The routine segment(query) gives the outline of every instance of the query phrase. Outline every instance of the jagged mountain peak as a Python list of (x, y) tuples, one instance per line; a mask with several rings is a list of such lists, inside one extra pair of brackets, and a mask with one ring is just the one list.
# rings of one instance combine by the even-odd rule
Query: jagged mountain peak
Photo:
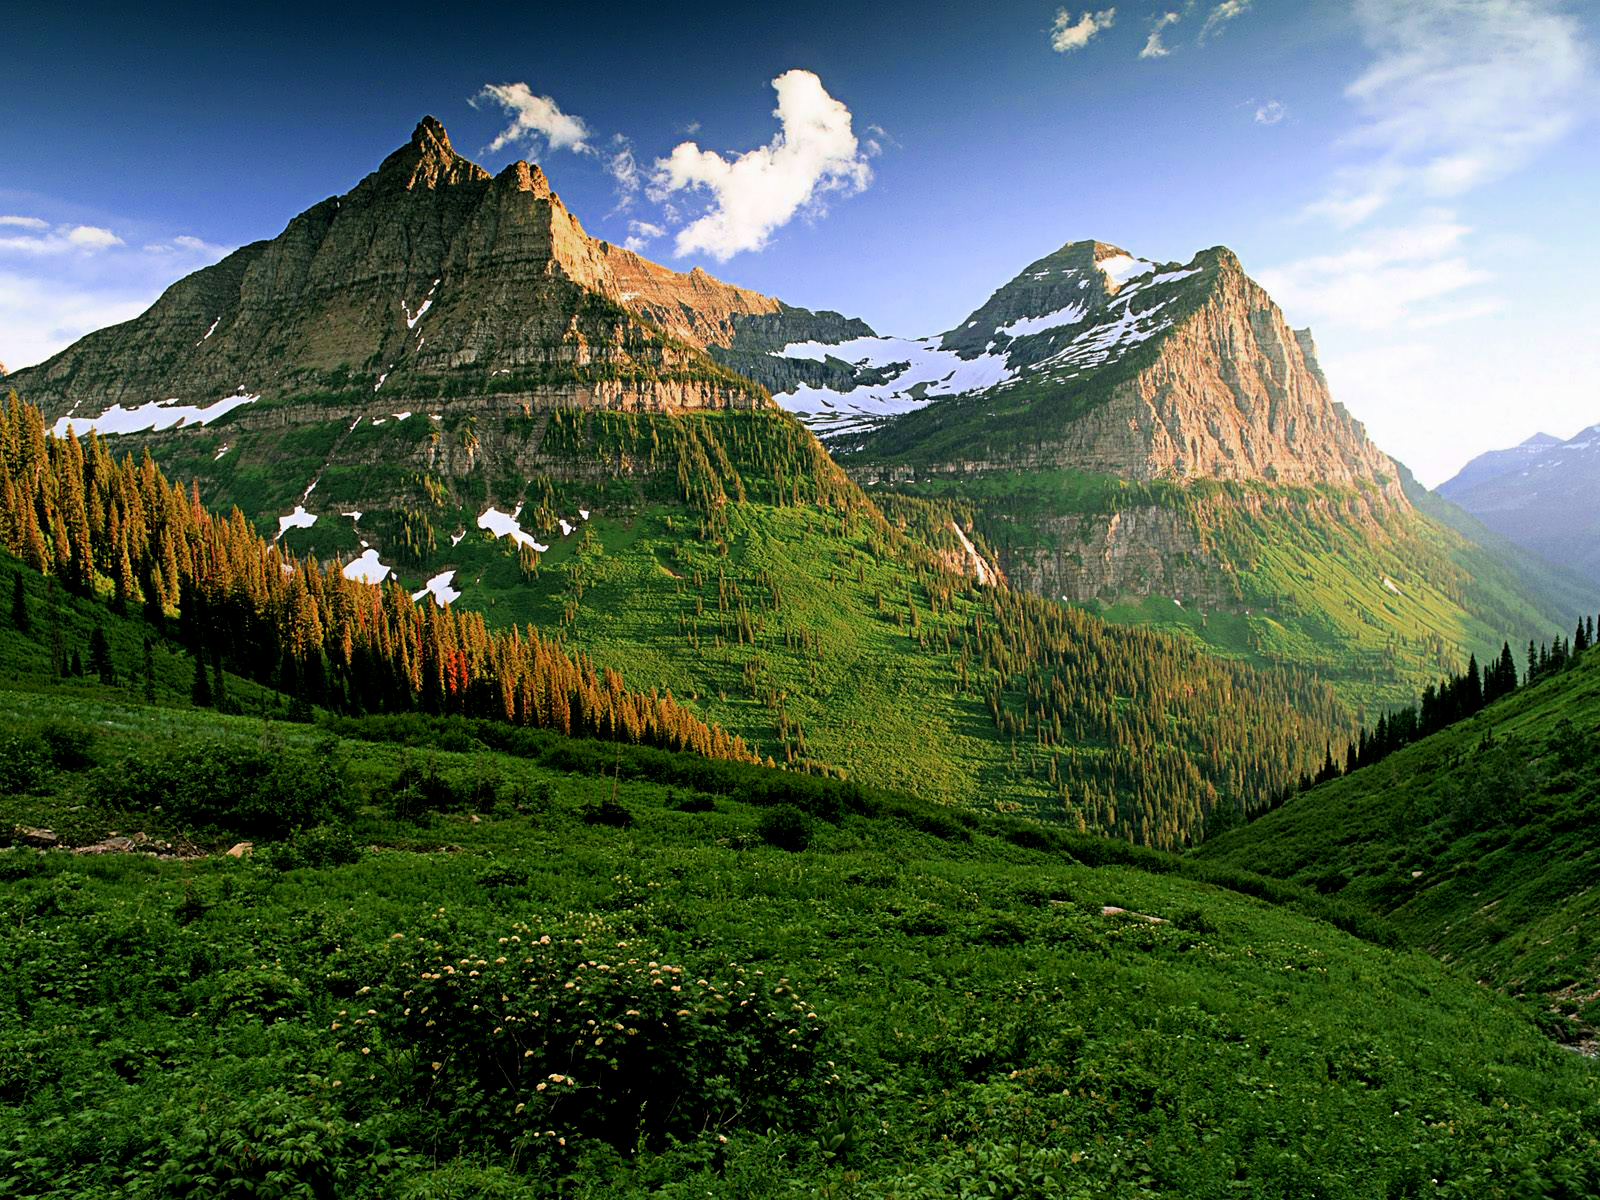
[(435, 118), (426, 115), (415, 128), (409, 141), (385, 158), (375, 175), (377, 183), (407, 190), (483, 182), (489, 179), (488, 172), (455, 152), (444, 126)]

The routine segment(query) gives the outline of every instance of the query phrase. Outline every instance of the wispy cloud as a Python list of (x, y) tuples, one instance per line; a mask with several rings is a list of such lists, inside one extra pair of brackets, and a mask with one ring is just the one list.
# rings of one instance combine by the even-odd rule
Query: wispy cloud
[(474, 104), (486, 101), (496, 103), (512, 117), (511, 123), (487, 146), (488, 152), (495, 152), (518, 142), (537, 149), (547, 146), (552, 150), (569, 150), (580, 153), (589, 151), (590, 129), (581, 118), (564, 112), (550, 96), (534, 94), (524, 81), (510, 84), (487, 84), (473, 100)]
[(54, 222), (32, 215), (0, 215), (0, 230), (19, 230), (0, 236), (0, 358), (11, 370), (40, 361), (89, 331), (134, 317), (149, 306), (172, 280), (223, 257), (230, 249), (187, 234), (130, 246), (123, 235), (102, 225)]
[(1178, 23), (1182, 19), (1180, 12), (1168, 11), (1157, 16), (1152, 24), (1145, 44), (1137, 56), (1141, 59), (1151, 59), (1165, 57), (1171, 54), (1171, 49), (1164, 44), (1163, 35), (1167, 28)]
[(22, 229), (29, 232), (0, 237), (0, 252), (28, 255), (52, 255), (72, 253), (92, 253), (124, 244), (122, 239), (109, 229), (87, 225), (51, 225), (39, 218), (20, 216), (0, 218), (0, 225)]
[(1272, 99), (1256, 105), (1253, 118), (1255, 123), (1270, 126), (1278, 123), (1285, 119), (1288, 114), (1288, 109), (1280, 100)]
[(651, 222), (631, 219), (628, 223), (629, 234), (625, 242), (625, 248), (635, 252), (642, 252), (652, 242), (666, 235), (668, 231), (662, 226)]
[(1566, 133), (1577, 120), (1589, 68), (1577, 23), (1552, 0), (1357, 0), (1356, 13), (1363, 37), (1375, 57), (1345, 91), (1360, 112), (1360, 123), (1339, 143), (1355, 160), (1307, 210), (1348, 227), (1366, 220), (1389, 203), (1407, 196), (1428, 202), (1453, 197), (1514, 170)]
[(817, 213), (822, 197), (831, 192), (847, 195), (862, 191), (872, 179), (867, 155), (854, 134), (850, 109), (829, 94), (816, 74), (795, 68), (773, 79), (780, 129), (771, 142), (730, 159), (690, 142), (680, 143), (667, 158), (657, 161), (651, 184), (651, 197), (661, 202), (676, 193), (702, 191), (711, 194), (711, 209), (677, 232), (674, 252), (680, 256), (703, 251), (722, 262), (740, 252), (763, 249), (772, 233), (803, 211)]
[(1095, 12), (1085, 11), (1077, 21), (1073, 21), (1070, 10), (1064, 8), (1058, 9), (1051, 30), (1050, 44), (1053, 49), (1060, 53), (1082, 49), (1098, 33), (1114, 25), (1115, 7)]
[[(1466, 252), (1471, 230), (1451, 210), (1439, 209), (1424, 211), (1413, 222), (1368, 232), (1337, 253), (1310, 257), (1259, 274), (1262, 283), (1278, 301), (1300, 318), (1325, 319), (1367, 330), (1391, 332), (1431, 327), (1494, 311), (1494, 298), (1459, 294), (1493, 279), (1490, 273), (1471, 264)], [(1448, 306), (1436, 302), (1450, 298)]]
[(1203, 44), (1209, 37), (1221, 32), (1227, 24), (1248, 12), (1251, 6), (1251, 0), (1224, 0), (1209, 11), (1197, 41)]

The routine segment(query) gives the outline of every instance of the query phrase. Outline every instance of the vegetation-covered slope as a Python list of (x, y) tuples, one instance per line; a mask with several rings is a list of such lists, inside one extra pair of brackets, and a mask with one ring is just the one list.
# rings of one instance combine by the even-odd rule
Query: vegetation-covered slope
[[(563, 417), (543, 436), (579, 445), (592, 462), (646, 457), (662, 428), (684, 472), (677, 506), (626, 495), (626, 476), (609, 479), (620, 513), (594, 518), (542, 554), (479, 534), (439, 550), (479, 610), (415, 608), (406, 596), (282, 554), (297, 547), (293, 532), (276, 547), (261, 541), (239, 516), (218, 521), (167, 483), (153, 464), (115, 463), (101, 438), (68, 443), (45, 436), (36, 409), (11, 404), (5, 419), (5, 534), (11, 550), (82, 596), (104, 589), (115, 601), (166, 619), (176, 602), (184, 644), (242, 675), (348, 712), (424, 708), (749, 758), (752, 754), (953, 801), (1038, 810), (1057, 820), (1155, 845), (1186, 845), (1216, 808), (1255, 810), (1317, 763), (1328, 737), (1349, 737), (1351, 725), (1325, 686), (1288, 671), (1264, 672), (1213, 659), (1163, 636), (1119, 630), (1080, 613), (978, 584), (950, 570), (928, 545), (955, 534), (932, 526), (914, 538), (894, 527), (824, 458), (811, 437), (780, 414), (696, 418), (684, 424), (621, 416)], [(784, 457), (762, 460), (774, 442), (717, 433), (715, 422), (760, 419), (801, 440), (778, 445), (817, 456), (786, 486)], [(546, 477), (538, 514), (567, 511)], [(759, 475), (767, 503), (751, 501), (742, 480)]]
[[(756, 769), (423, 716), (350, 719), (321, 730), (137, 702), (86, 683), (73, 694), (0, 692), (0, 710), (15, 738), (69, 750), (2, 801), (3, 817), (80, 844), (118, 830), (205, 851), (253, 834), (254, 856), (190, 858), (0, 850), (0, 1043), (1, 1195), (79, 1197), (247, 1194), (576, 1196), (1185, 1197), (1585, 1196), (1597, 1189), (1594, 1067), (1543, 1039), (1515, 1006), (1416, 955), (1397, 954), (1314, 919), (1319, 899), (1240, 874), (1199, 877), (1185, 859), (818, 783), (805, 808), (763, 805)], [(264, 771), (309, 823), (297, 832), (249, 804)]]
[(1542, 677), (1476, 714), (1358, 771), (1318, 786), (1246, 826), (1206, 843), (1202, 859), (1289, 879), (1380, 913), (1409, 944), (1429, 950), (1474, 978), (1515, 993), (1547, 996), (1570, 1018), (1574, 1035), (1590, 1036), (1600, 1021), (1600, 949), (1592, 940), (1600, 909), (1600, 854), (1592, 834), (1600, 814), (1600, 654), (1590, 649), (1567, 668)]
[(1486, 661), (1504, 640), (1548, 639), (1585, 597), (1582, 588), (1495, 538), (1458, 511), (1459, 530), (1439, 519), (1448, 504), (1424, 493), (1413, 506), (1386, 506), (1349, 490), (1215, 481), (1137, 483), (1074, 470), (1043, 468), (870, 485), (867, 492), (892, 509), (894, 493), (941, 501), (990, 548), (1014, 587), (1071, 600), (1116, 623), (1155, 628), (1194, 639), (1214, 653), (1307, 670), (1330, 682), (1347, 705), (1371, 719), (1386, 706), (1410, 702), (1436, 675), (1462, 670), (1470, 654)]

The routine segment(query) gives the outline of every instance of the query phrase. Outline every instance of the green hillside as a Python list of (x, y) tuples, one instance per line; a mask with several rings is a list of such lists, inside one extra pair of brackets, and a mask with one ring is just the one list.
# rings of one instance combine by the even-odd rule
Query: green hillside
[(1165, 569), (1181, 573), (1200, 590), (1175, 598), (1150, 577), (1084, 601), (1088, 609), (1115, 623), (1154, 628), (1193, 639), (1212, 652), (1260, 665), (1285, 665), (1312, 672), (1331, 683), (1344, 702), (1370, 720), (1385, 707), (1411, 701), (1434, 677), (1462, 669), (1471, 653), (1485, 660), (1508, 638), (1514, 644), (1552, 635), (1585, 598), (1575, 583), (1441, 520), (1442, 501), (1410, 511), (1376, 503), (1356, 492), (1255, 483), (1129, 481), (1067, 469), (1037, 469), (888, 484), (868, 491), (891, 507), (886, 491), (945, 502), (977, 531), (1007, 567), (1020, 575), (1112, 516), (1134, 521), (1148, 513), (1168, 514), (1194, 550), (1175, 547), (1164, 552)]
[(1475, 715), (1348, 776), (1323, 784), (1246, 826), (1205, 844), (1201, 859), (1290, 880), (1379, 913), (1407, 943), (1437, 955), (1465, 975), (1515, 994), (1546, 996), (1568, 1019), (1568, 1036), (1589, 1038), (1600, 1023), (1600, 952), (1591, 935), (1600, 915), (1600, 852), (1592, 835), (1600, 810), (1600, 655), (1590, 649), (1573, 666), (1519, 690)]
[[(8, 792), (0, 816), (81, 845), (120, 830), (205, 857), (3, 849), (0, 1107), (1, 1194), (38, 1197), (257, 1195), (430, 1196), (1284, 1197), (1585, 1196), (1598, 1189), (1594, 1067), (1543, 1039), (1520, 1008), (1433, 963), (1339, 931), (1363, 928), (1314, 895), (1157, 853), (815, 781), (798, 806), (772, 805), (759, 769), (437, 717), (372, 717), (305, 726), (204, 713), (85, 683), (72, 692), (0, 690), (0, 710), (14, 739), (48, 746), (31, 781)], [(256, 845), (244, 859), (214, 853), (245, 835)]]
[[(580, 733), (624, 729), (625, 739), (717, 750), (947, 801), (1037, 813), (1079, 829), (1175, 849), (1193, 841), (1211, 813), (1253, 811), (1318, 764), (1327, 739), (1349, 737), (1354, 723), (1326, 686), (1304, 673), (1219, 660), (1166, 635), (1129, 631), (1027, 595), (984, 586), (953, 568), (964, 563), (956, 536), (931, 506), (907, 506), (891, 523), (790, 417), (773, 412), (672, 417), (558, 412), (476, 428), (477, 445), (531, 438), (547, 472), (491, 480), (487, 450), (470, 474), (414, 478), (404, 505), (345, 509), (374, 484), (359, 473), (386, 469), (348, 439), (329, 449), (312, 477), (323, 516), (268, 546), (256, 536), (269, 522), (211, 518), (164, 482), (153, 464), (118, 463), (105, 440), (89, 437), (76, 452), (45, 436), (34, 409), (12, 405), (6, 436), (16, 449), (8, 544), (33, 565), (71, 574), (77, 591), (115, 593), (137, 608), (152, 594), (181, 609), (189, 587), (209, 649), (228, 669), (341, 710), (424, 708), (564, 728), (570, 707)], [(462, 595), (447, 614), (419, 613), (387, 582), (381, 595), (317, 561), (359, 526), (410, 591), (450, 570)], [(519, 515), (542, 551), (478, 529), (475, 517), (491, 504)], [(186, 479), (211, 504), (249, 500), (233, 489), (251, 474)], [(628, 713), (612, 721), (607, 671), (621, 672)], [(203, 445), (200, 459), (242, 467), (251, 460), (242, 442), (219, 460)], [(178, 438), (154, 446), (184, 479)], [(551, 670), (567, 700), (552, 704), (544, 680)], [(38, 492), (44, 510), (32, 513), (17, 497)], [(299, 480), (283, 461), (272, 472)]]

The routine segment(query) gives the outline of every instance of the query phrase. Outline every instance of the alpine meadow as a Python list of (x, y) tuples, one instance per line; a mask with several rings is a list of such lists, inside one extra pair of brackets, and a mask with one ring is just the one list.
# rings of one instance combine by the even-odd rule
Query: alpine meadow
[(1566, 0), (1203, 1), (1172, 12), (1042, 5), (734, 10), (385, 10), (356, 31), (311, 10), (19, 14), (0, 150), (0, 497), (0, 1198), (735, 1198), (877, 1200), (1582, 1200), (1600, 1195), (1600, 677), (1594, 328), (1600, 236), (1560, 198), (1593, 193), (1595, 13)]

